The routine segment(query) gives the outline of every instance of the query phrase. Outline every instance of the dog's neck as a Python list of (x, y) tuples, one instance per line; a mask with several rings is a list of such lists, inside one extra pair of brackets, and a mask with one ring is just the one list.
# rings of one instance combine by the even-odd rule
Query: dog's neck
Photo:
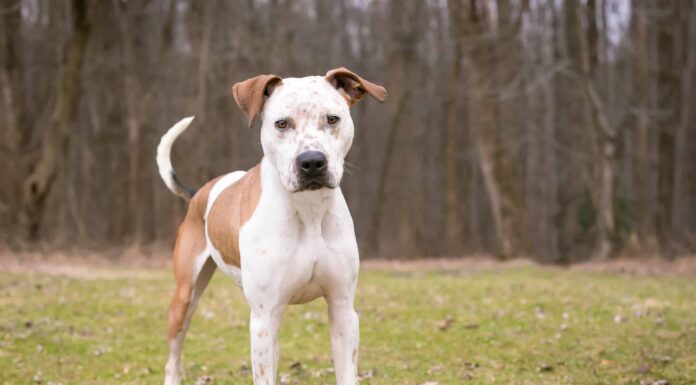
[(269, 189), (273, 191), (273, 195), (277, 199), (285, 201), (297, 214), (300, 219), (307, 228), (314, 228), (319, 232), (323, 217), (331, 203), (340, 192), (340, 186), (335, 189), (324, 188), (311, 191), (291, 192), (286, 189), (282, 183), (277, 169), (267, 157), (264, 157), (261, 163), (262, 184), (262, 189)]

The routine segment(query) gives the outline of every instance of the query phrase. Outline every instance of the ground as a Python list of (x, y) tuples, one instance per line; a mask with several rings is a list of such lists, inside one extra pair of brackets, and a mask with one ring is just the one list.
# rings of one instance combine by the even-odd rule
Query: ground
[[(375, 263), (362, 271), (356, 304), (361, 320), (360, 372), (363, 384), (660, 384), (696, 384), (696, 279), (682, 274), (630, 274), (579, 268), (567, 269), (540, 267), (529, 263), (498, 265), (398, 265)], [(167, 268), (80, 267), (65, 266), (61, 269), (2, 269), (0, 280), (0, 384), (128, 384), (161, 383), (166, 356), (165, 327), (167, 306), (174, 283)], [(184, 355), (187, 384), (249, 384), (248, 309), (238, 288), (219, 271), (204, 296), (190, 330)], [(325, 303), (317, 300), (311, 304), (291, 307), (282, 326), (280, 374), (281, 384), (334, 384)]]

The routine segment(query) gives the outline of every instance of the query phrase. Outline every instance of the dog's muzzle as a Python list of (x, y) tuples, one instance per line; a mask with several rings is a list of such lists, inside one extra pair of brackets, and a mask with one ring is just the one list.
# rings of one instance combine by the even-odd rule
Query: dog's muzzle
[(316, 151), (306, 151), (297, 156), (296, 161), (296, 168), (298, 173), (299, 189), (298, 191), (313, 190), (317, 190), (324, 187), (333, 188), (328, 171), (328, 161), (326, 157), (322, 152)]

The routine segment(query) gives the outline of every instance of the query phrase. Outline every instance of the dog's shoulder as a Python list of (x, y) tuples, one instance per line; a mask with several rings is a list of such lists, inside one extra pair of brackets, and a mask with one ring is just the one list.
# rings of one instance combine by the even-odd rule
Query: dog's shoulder
[(239, 266), (239, 230), (253, 214), (259, 202), (261, 191), (260, 163), (240, 176), (236, 174), (229, 174), (213, 186), (212, 192), (208, 192), (207, 205), (207, 222), (208, 234), (213, 246), (219, 251), (224, 261), (229, 264)]
[[(258, 195), (254, 193), (260, 192), (260, 163), (255, 166), (246, 172), (239, 171), (215, 177), (203, 185), (194, 195), (189, 203), (188, 214), (194, 214), (204, 219), (209, 202), (209, 199), (217, 199), (223, 196), (235, 195), (241, 192), (245, 195)], [(210, 197), (212, 191), (214, 196)], [(219, 181), (223, 183), (218, 185)], [(244, 188), (240, 188), (243, 184)]]

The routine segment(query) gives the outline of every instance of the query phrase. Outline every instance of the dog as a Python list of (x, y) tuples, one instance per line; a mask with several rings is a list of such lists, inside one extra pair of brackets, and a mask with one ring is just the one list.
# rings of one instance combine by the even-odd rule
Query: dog
[(256, 385), (276, 385), (279, 350), (278, 331), (286, 307), (291, 304), (303, 304), (322, 296), (327, 301), (333, 362), (338, 385), (356, 385), (359, 336), (359, 321), (353, 305), (359, 267), (359, 256), (352, 218), (340, 188), (345, 158), (352, 144), (355, 131), (349, 108), (368, 95), (380, 102), (387, 101), (387, 89), (364, 79), (346, 68), (336, 68), (321, 76), (283, 78), (273, 75), (260, 75), (233, 85), (233, 97), (251, 126), (257, 117), (261, 118), (260, 136), (264, 155), (260, 163), (247, 171), (236, 171), (211, 180), (196, 192), (178, 181), (171, 164), (170, 153), (173, 143), (192, 122), (193, 117), (183, 119), (167, 131), (158, 145), (156, 159), (160, 175), (169, 190), (190, 202), (185, 217), (178, 230), (173, 256), (173, 267), (176, 285), (168, 314), (169, 357), (165, 369), (165, 385), (179, 385), (182, 378), (181, 356), (184, 339), (199, 298), (217, 268), (232, 278), (242, 290), (250, 308), (250, 337), (253, 380)]

